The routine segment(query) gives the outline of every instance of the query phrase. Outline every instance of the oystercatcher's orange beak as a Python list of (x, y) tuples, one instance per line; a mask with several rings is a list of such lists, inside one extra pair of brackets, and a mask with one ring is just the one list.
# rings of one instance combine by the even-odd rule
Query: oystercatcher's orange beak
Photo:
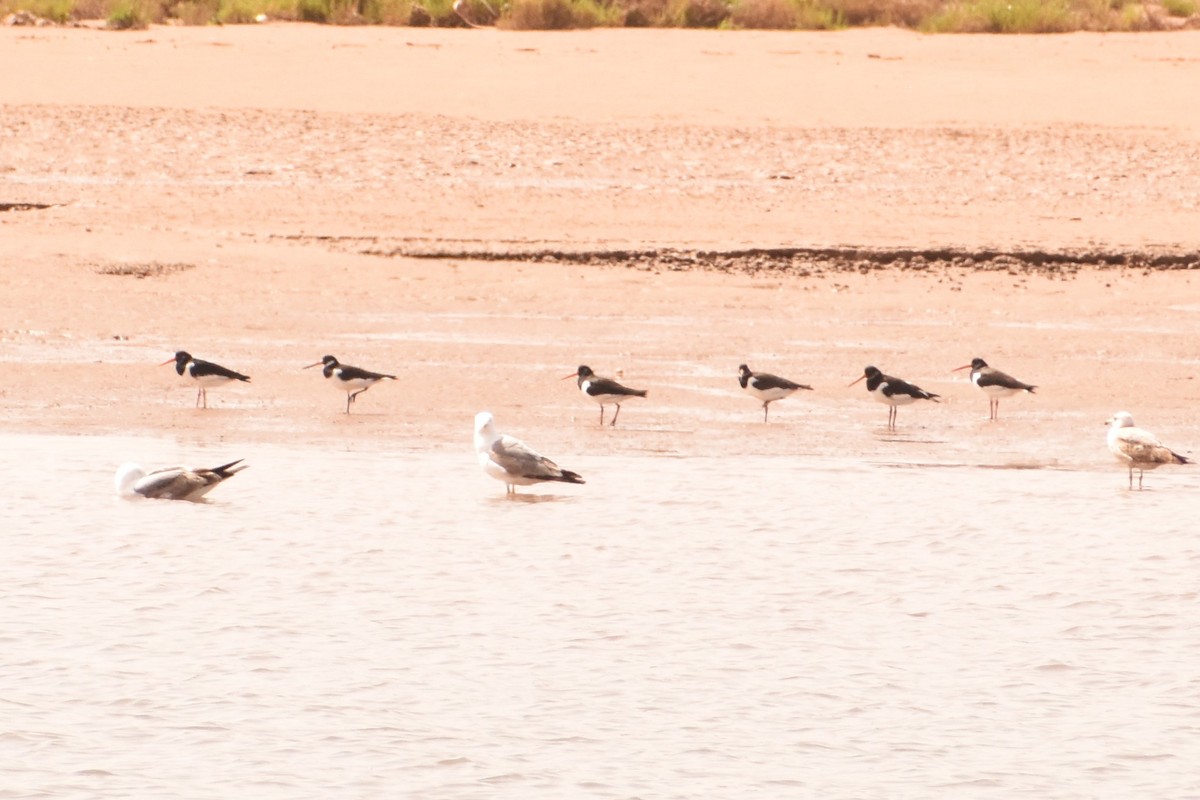
[(176, 362), (176, 359), (173, 357), (157, 365), (160, 366), (166, 365), (168, 364), (172, 364)]
[(313, 364), (308, 365), (302, 368), (302, 369), (306, 369), (318, 366), (322, 366), (324, 363), (323, 359), (322, 361), (317, 362)]
[(560, 378), (560, 380), (564, 380), (572, 378), (576, 378), (579, 374), (577, 372), (573, 372), (569, 374)]
[(959, 371), (967, 369), (969, 369), (973, 366), (970, 364), (968, 364), (957, 368), (955, 368), (951, 371)]
[(865, 372), (864, 375), (859, 376), (859, 377), (848, 385), (849, 386), (853, 386), (866, 377)]

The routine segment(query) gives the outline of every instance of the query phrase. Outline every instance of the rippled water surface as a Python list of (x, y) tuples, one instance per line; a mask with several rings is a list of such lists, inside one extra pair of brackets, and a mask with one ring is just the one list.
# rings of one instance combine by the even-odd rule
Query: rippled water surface
[[(2, 797), (345, 798), (612, 798), (1200, 797), (1200, 628), (1197, 624), (1197, 471), (1150, 473), (1146, 492), (1127, 492), (1122, 471), (1005, 470), (765, 457), (710, 459), (585, 457), (570, 460), (589, 485), (534, 488), (516, 502), (478, 471), (472, 454), (363, 452), (256, 445), (234, 451), (146, 439), (3, 436), (2, 673)], [(240, 455), (253, 465), (199, 504), (115, 500), (111, 474), (119, 462), (217, 464)]]

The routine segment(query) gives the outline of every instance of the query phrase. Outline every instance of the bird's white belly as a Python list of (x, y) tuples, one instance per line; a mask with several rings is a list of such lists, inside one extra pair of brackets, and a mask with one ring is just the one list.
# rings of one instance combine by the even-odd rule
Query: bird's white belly
[(983, 391), (991, 397), (1009, 397), (1024, 390), (996, 385), (983, 385), (975, 384)]
[(770, 402), (785, 398), (796, 390), (781, 388), (760, 389), (748, 384), (746, 391), (753, 396), (765, 402)]
[(373, 379), (356, 378), (350, 379), (344, 379), (335, 374), (330, 382), (330, 384), (340, 391), (352, 392), (368, 388), (377, 382)]
[(631, 395), (619, 394), (592, 394), (588, 392), (591, 386), (591, 381), (586, 381), (580, 386), (586, 395), (601, 405), (615, 403), (619, 403), (631, 397)]
[(479, 462), (487, 475), (495, 479), (503, 482), (507, 484), (526, 486), (541, 482), (537, 479), (528, 478), (524, 476), (511, 474), (505, 470), (490, 458), (486, 452), (479, 454)]
[(1117, 460), (1127, 463), (1133, 460), (1130, 457), (1118, 448), (1110, 444), (1109, 449), (1112, 454)]
[(202, 375), (193, 378), (199, 386), (207, 388), (223, 385), (228, 383), (234, 379), (225, 376), (217, 375)]
[(894, 406), (909, 405), (917, 399), (910, 395), (904, 394), (897, 394), (890, 397), (886, 396), (881, 389), (872, 393), (877, 401), (886, 404)]

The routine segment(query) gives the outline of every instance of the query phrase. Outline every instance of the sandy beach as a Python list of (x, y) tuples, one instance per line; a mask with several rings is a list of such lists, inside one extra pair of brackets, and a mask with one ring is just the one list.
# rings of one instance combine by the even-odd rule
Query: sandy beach
[[(1037, 396), (1005, 401), (993, 435), (999, 458), (1053, 461), (1107, 457), (1100, 448), (1070, 443), (1122, 407), (1181, 437), (1196, 420), (1196, 267), (1200, 260), (1200, 58), (1200, 33), (1026, 37), (927, 36), (894, 30), (799, 33), (602, 31), (544, 34), (277, 25), (157, 29), (127, 34), (75, 29), (0, 30), (0, 71), (37, 77), (0, 86), (0, 278), (3, 282), (4, 425), (17, 431), (139, 433), (317, 442), (353, 433), (397, 448), (460, 448), (479, 408), (567, 449), (589, 444), (597, 410), (560, 378), (581, 363), (651, 391), (647, 401), (624, 412), (625, 435), (606, 440), (615, 451), (690, 452), (698, 432), (763, 453), (873, 451), (887, 411), (847, 384), (869, 363), (944, 395), (941, 408), (901, 410), (901, 426), (977, 428), (987, 400), (953, 369), (978, 355), (1040, 388)], [(758, 435), (759, 408), (736, 388), (739, 362), (815, 385), (817, 392), (777, 404), (773, 422), (803, 436)], [(159, 363), (179, 348), (252, 375), (250, 386), (211, 392), (208, 412), (193, 410), (194, 391)], [(300, 367), (325, 355), (401, 377), (364, 395), (347, 419), (342, 398)], [(913, 443), (914, 453), (936, 459), (940, 448)], [(1046, 436), (1064, 449), (1048, 455), (1037, 442)]]
[[(1200, 750), (1196, 622), (1195, 466), (1157, 469), (1138, 492), (1105, 448), (1104, 420), (1123, 409), (1182, 454), (1199, 455), (1200, 33), (939, 38), (892, 30), (784, 34), (649, 30), (531, 33), (267, 25), (112, 32), (78, 29), (0, 29), (0, 482), (3, 741), (0, 798), (641, 800), (1195, 798)], [(588, 482), (532, 486), (513, 498), (477, 467), (470, 428), (481, 411)], [(249, 466), (200, 503), (118, 499), (112, 492), (117, 464), (215, 466), (239, 459)], [(581, 364), (647, 392), (607, 428), (568, 376)], [(857, 378), (869, 363), (942, 396), (899, 409), (895, 433)], [(165, 361), (180, 349), (252, 376), (250, 382), (208, 390), (207, 410)], [(998, 422), (960, 367), (978, 356), (1038, 389), (1000, 402)], [(310, 365), (324, 356), (398, 376), (347, 403)], [(735, 380), (740, 363), (814, 386), (763, 411)]]

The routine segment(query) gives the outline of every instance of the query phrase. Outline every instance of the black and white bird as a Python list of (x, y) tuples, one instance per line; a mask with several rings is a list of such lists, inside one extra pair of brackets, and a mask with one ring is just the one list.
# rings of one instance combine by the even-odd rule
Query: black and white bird
[(768, 418), (768, 408), (770, 403), (787, 397), (799, 390), (812, 390), (811, 386), (799, 384), (785, 378), (767, 373), (752, 372), (746, 364), (741, 364), (738, 369), (738, 380), (741, 387), (749, 394), (762, 402), (764, 413), (764, 423)]
[(998, 404), (1000, 398), (1009, 396), (1022, 392), (1034, 393), (1037, 387), (1020, 381), (1007, 374), (989, 366), (982, 358), (974, 358), (971, 363), (954, 369), (953, 371), (971, 369), (970, 380), (989, 397), (989, 420), (998, 420)]
[(1148, 431), (1135, 427), (1133, 418), (1129, 413), (1121, 411), (1114, 414), (1108, 421), (1107, 446), (1117, 460), (1129, 467), (1129, 489), (1132, 489), (1133, 470), (1138, 470), (1139, 483), (1138, 488), (1142, 489), (1144, 471), (1155, 469), (1165, 464), (1184, 464), (1191, 463), (1189, 459), (1176, 453), (1161, 443), (1157, 437)]
[(217, 364), (194, 358), (185, 351), (177, 351), (173, 357), (163, 362), (159, 366), (174, 363), (177, 374), (195, 381), (199, 387), (195, 406), (200, 406), (203, 399), (203, 408), (207, 408), (207, 388), (218, 386), (234, 381), (250, 382), (250, 377)]
[(521, 441), (496, 430), (493, 415), (489, 412), (479, 412), (475, 418), (474, 444), (479, 464), (487, 475), (505, 483), (507, 494), (516, 494), (516, 485), (528, 485), (551, 481), (578, 484), (586, 483), (578, 473), (560, 468), (557, 464), (534, 451)]
[(396, 380), (396, 376), (388, 374), (374, 372), (348, 365), (341, 364), (334, 355), (324, 355), (322, 360), (304, 367), (306, 369), (323, 365), (323, 375), (329, 381), (329, 385), (347, 393), (346, 413), (350, 414), (350, 406), (357, 396), (382, 380)]
[(615, 404), (617, 408), (609, 425), (615, 426), (623, 402), (631, 398), (643, 398), (647, 396), (647, 391), (634, 389), (622, 385), (614, 380), (597, 376), (590, 367), (581, 364), (575, 372), (565, 376), (561, 379), (577, 378), (577, 385), (583, 394), (600, 405), (600, 425), (603, 425), (605, 404)]
[(866, 366), (864, 374), (848, 385), (853, 386), (865, 378), (867, 389), (877, 401), (889, 405), (888, 430), (894, 432), (898, 405), (907, 405), (921, 399), (939, 402), (940, 395), (928, 392), (903, 380), (884, 374), (874, 366)]
[(139, 464), (127, 463), (118, 468), (114, 482), (117, 494), (123, 497), (139, 496), (154, 499), (197, 501), (222, 482), (248, 467), (238, 460), (209, 469), (193, 469), (180, 466), (156, 469), (147, 473)]

